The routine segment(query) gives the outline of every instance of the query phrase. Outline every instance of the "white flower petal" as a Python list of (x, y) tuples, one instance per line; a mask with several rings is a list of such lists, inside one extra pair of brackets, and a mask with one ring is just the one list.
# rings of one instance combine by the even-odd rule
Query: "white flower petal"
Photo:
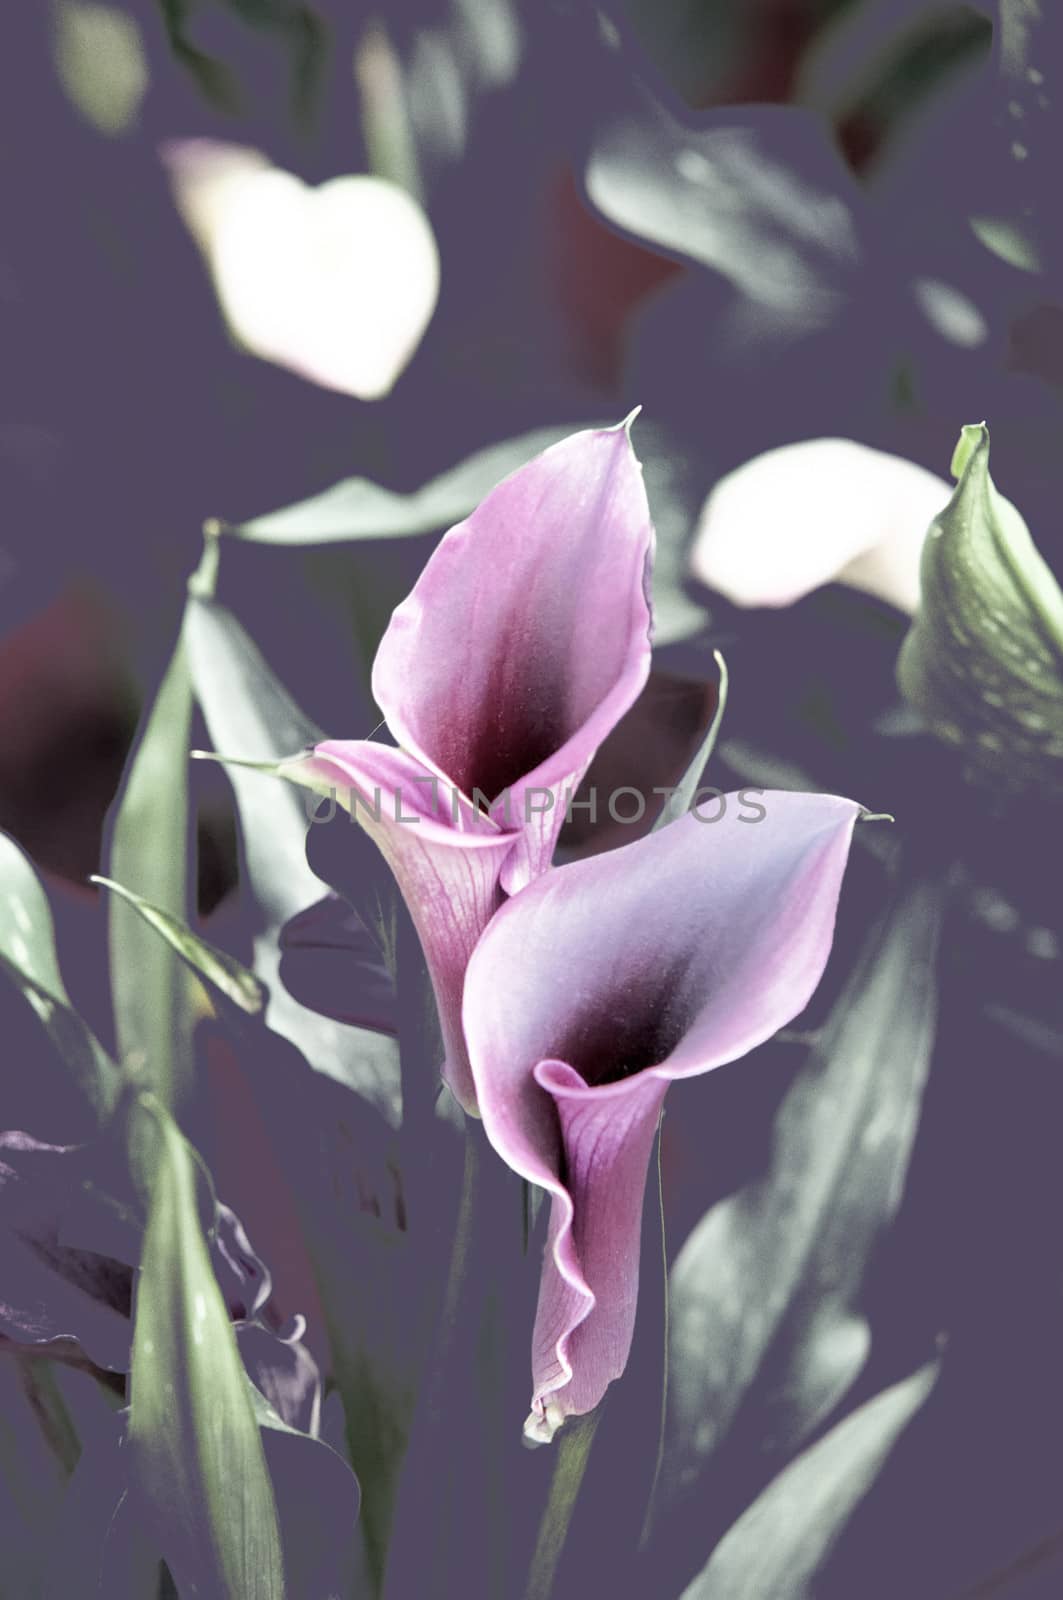
[(839, 581), (875, 595), (912, 614), (919, 606), (919, 560), (928, 525), (952, 496), (950, 484), (918, 465), (848, 439), (824, 438), (789, 445), (761, 454), (721, 479), (707, 500), (698, 522), (691, 557), (692, 570), (699, 580), (740, 606), (783, 606), (794, 602), (822, 584)]
[(210, 266), (218, 297), (233, 334), (248, 350), (325, 387), (363, 399), (379, 398), (390, 390), (415, 351), (435, 307), (439, 286), (439, 258), (431, 227), (417, 203), (401, 187), (369, 175), (336, 177), (315, 190), (293, 175), (270, 166), (257, 151), (206, 141), (187, 141), (167, 146), (163, 153), (173, 181), (176, 201)]

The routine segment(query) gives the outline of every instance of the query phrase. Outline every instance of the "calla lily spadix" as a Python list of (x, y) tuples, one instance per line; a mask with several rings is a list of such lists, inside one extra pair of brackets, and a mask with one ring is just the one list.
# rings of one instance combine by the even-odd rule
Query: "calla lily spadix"
[(533, 1402), (524, 1431), (533, 1442), (548, 1442), (566, 1417), (591, 1411), (626, 1364), (634, 1327), (642, 1205), (648, 1161), (668, 1084), (733, 1061), (765, 1041), (803, 1009), (819, 981), (830, 950), (840, 888), (859, 805), (835, 796), (771, 792), (762, 795), (763, 817), (749, 814), (734, 795), (713, 825), (693, 812), (631, 845), (545, 873), (496, 912), (472, 956), (465, 979), (462, 1021), (486, 1137), (511, 1168), (550, 1194), (551, 1209), (533, 1340)]
[(277, 769), (290, 780), (336, 795), (374, 839), (390, 865), (421, 938), (440, 1013), (446, 1058), (443, 1075), (465, 1110), (477, 1110), (461, 1029), (460, 1006), (465, 967), (478, 937), (505, 899), (549, 866), (566, 808), (599, 745), (644, 687), (650, 665), (650, 575), (654, 538), (641, 472), (624, 425), (579, 433), (552, 447), (498, 485), (471, 515), (444, 535), (408, 598), (396, 609), (377, 653), (372, 674), (373, 694), (400, 749), (369, 740), (329, 741)]

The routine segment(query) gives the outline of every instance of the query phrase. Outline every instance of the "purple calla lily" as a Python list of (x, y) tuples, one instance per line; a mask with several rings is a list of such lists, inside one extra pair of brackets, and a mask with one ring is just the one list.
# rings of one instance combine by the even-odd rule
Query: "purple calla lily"
[(566, 1417), (591, 1411), (626, 1364), (634, 1326), (642, 1198), (655, 1129), (668, 1084), (734, 1060), (769, 1038), (804, 1008), (819, 980), (831, 947), (836, 909), (858, 806), (840, 797), (766, 792), (758, 818), (733, 794), (713, 827), (690, 812), (663, 830), (615, 851), (547, 872), (502, 907), (482, 936), (466, 973), (462, 1019), (486, 1137), (511, 1168), (550, 1193), (552, 1204), (533, 1342), (533, 1404), (524, 1430), (533, 1441), (548, 1441)]
[(654, 537), (640, 469), (624, 426), (580, 433), (552, 447), (500, 484), (467, 519), (446, 533), (407, 600), (394, 613), (373, 665), (373, 691), (400, 749), (365, 741), (330, 741), (279, 769), (291, 780), (341, 796), (387, 858), (419, 932), (436, 995), (444, 1037), (446, 1079), (466, 1110), (476, 1113), (476, 1100), (459, 1021), (464, 968), (480, 934), (501, 903), (549, 865), (568, 803), (601, 742), (640, 693), (649, 672), (651, 615), (648, 589)]

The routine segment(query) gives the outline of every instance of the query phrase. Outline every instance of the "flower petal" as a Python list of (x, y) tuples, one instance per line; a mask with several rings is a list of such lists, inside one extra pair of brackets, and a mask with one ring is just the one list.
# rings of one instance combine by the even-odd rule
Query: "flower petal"
[(395, 611), (374, 662), (373, 692), (398, 743), (468, 796), (510, 797), (509, 826), (524, 834), (504, 870), (503, 885), (511, 893), (548, 864), (564, 813), (563, 790), (577, 785), (598, 745), (636, 698), (648, 675), (650, 656), (648, 578), (653, 549), (653, 533), (640, 468), (624, 428), (578, 433), (545, 451), (496, 487), (473, 513), (444, 536), (409, 597)]
[(207, 139), (167, 143), (162, 151), (180, 211), (208, 261), (221, 306), (235, 335), (251, 351), (327, 388), (370, 401), (388, 393), (416, 350), (434, 309), (439, 289), (439, 257), (433, 233), (421, 207), (399, 186), (373, 175), (342, 175), (312, 189), (291, 173), (272, 168), (258, 151)]
[(445, 1051), (444, 1077), (463, 1107), (475, 1115), (477, 1105), (461, 1027), (461, 997), (466, 963), (479, 937), (503, 899), (498, 880), (504, 863), (514, 848), (517, 835), (504, 832), (410, 755), (369, 741), (331, 741), (317, 746), (312, 755), (283, 764), (280, 770), (292, 780), (335, 795), (373, 839), (390, 866), (420, 938), (438, 1004)]
[(829, 953), (838, 898), (858, 805), (839, 797), (768, 792), (757, 802), (730, 794), (715, 824), (696, 812), (624, 848), (544, 874), (497, 912), (472, 956), (466, 975), (463, 1020), (473, 1078), (488, 1139), (513, 1169), (551, 1192), (553, 1204), (534, 1343), (532, 1436), (548, 1438), (564, 1417), (591, 1408), (623, 1366), (630, 1343), (637, 1281), (638, 1219), (655, 1115), (669, 1081), (704, 1072), (751, 1051), (794, 1017), (811, 997)]
[(643, 1073), (609, 1093), (588, 1087), (576, 1071), (561, 1061), (540, 1062), (534, 1081), (553, 1098), (564, 1155), (565, 1184), (544, 1172), (553, 1199), (532, 1349), (535, 1403), (524, 1428), (529, 1438), (547, 1443), (565, 1415), (586, 1413), (600, 1402), (609, 1383), (623, 1372), (631, 1343), (636, 1309), (642, 1204), (650, 1151), (667, 1083)]
[(763, 453), (721, 479), (703, 506), (690, 558), (694, 575), (741, 607), (789, 605), (821, 585), (839, 580), (887, 601), (911, 614), (919, 607), (919, 561), (928, 526), (951, 496), (950, 485), (919, 465), (850, 440), (826, 438), (792, 444)]
[(289, 1331), (282, 1335), (258, 1322), (241, 1322), (236, 1325), (237, 1342), (246, 1369), (252, 1381), (286, 1426), (315, 1437), (319, 1434), (321, 1406), (321, 1379), (317, 1363), (301, 1341), (305, 1325), (302, 1317), (295, 1317)]

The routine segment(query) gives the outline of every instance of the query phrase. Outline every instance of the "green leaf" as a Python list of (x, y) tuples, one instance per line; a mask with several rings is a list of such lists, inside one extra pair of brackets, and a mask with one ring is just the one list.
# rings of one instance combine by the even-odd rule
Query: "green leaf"
[(960, 480), (951, 500), (930, 528), (922, 557), (923, 602), (901, 649), (896, 676), (903, 694), (940, 738), (962, 752), (970, 777), (1008, 794), (1038, 788), (1053, 794), (1063, 793), (1063, 592), (1035, 546), (1021, 514), (997, 491), (989, 473), (989, 433), (984, 424), (964, 428), (952, 465)]
[(784, 316), (824, 318), (833, 313), (842, 280), (859, 259), (852, 205), (857, 198), (853, 182), (818, 118), (794, 106), (727, 109), (687, 126), (648, 100), (643, 106), (604, 125), (597, 134), (584, 179), (590, 201), (608, 221), (649, 244), (718, 271), (751, 300)]
[(119, 884), (101, 875), (94, 875), (89, 879), (118, 895), (135, 910), (148, 926), (155, 930), (192, 969), (205, 978), (241, 1010), (253, 1015), (262, 1010), (266, 1000), (265, 988), (254, 975), (233, 957), (202, 939), (180, 920)]
[(102, 1121), (112, 1108), (118, 1092), (119, 1074), (115, 1065), (72, 1006), (58, 967), (51, 911), (44, 890), (29, 859), (8, 835), (0, 833), (0, 964), (23, 993), (71, 1071), (84, 1097)]
[(689, 810), (697, 792), (701, 778), (714, 750), (726, 707), (729, 681), (725, 660), (719, 651), (714, 651), (713, 656), (720, 673), (716, 707), (707, 733), (674, 792), (669, 795), (652, 831), (656, 831), (681, 816)]
[[(183, 642), (180, 636), (130, 759), (114, 813), (107, 857), (107, 874), (178, 920), (187, 917), (189, 831), (187, 765), (192, 698)], [(141, 1070), (164, 1102), (179, 1102), (187, 1092), (191, 1058), (192, 1007), (190, 1003), (190, 979), (175, 952), (160, 940), (145, 940), (140, 916), (132, 906), (115, 897), (110, 904), (109, 931), (111, 980), (119, 1058)]]
[(750, 1393), (757, 1440), (743, 1442), (748, 1451), (794, 1447), (838, 1404), (866, 1360), (870, 1334), (858, 1305), (866, 1260), (899, 1204), (935, 1034), (936, 992), (933, 973), (942, 909), (942, 891), (933, 883), (918, 882), (906, 889), (870, 939), (805, 1066), (798, 1072), (778, 1112), (770, 1170), (764, 1178), (711, 1208), (686, 1241), (672, 1269), (669, 1442), (665, 1462), (671, 1492), (689, 1491), (725, 1439)]
[(574, 431), (574, 427), (548, 427), (487, 447), (410, 494), (394, 492), (364, 478), (347, 479), (323, 493), (295, 505), (251, 519), (240, 525), (219, 524), (219, 532), (263, 543), (294, 545), (402, 537), (431, 532), (463, 520), (502, 479)]
[(291, 700), (238, 620), (222, 605), (193, 595), (186, 611), (185, 638), (195, 692), (215, 748), (246, 760), (245, 765), (226, 765), (239, 812), (245, 880), (257, 907), (258, 923), (254, 944), (254, 969), (269, 991), (266, 1024), (297, 1047), (313, 1067), (353, 1089), (377, 1107), (393, 1125), (398, 1123), (400, 1098), (398, 1060), (393, 1039), (331, 1020), (299, 1004), (279, 980), (281, 929), (292, 916), (321, 899), (328, 889), (307, 865), (305, 845), (309, 819), (304, 794), (270, 775), (278, 762), (325, 737)]
[(155, 1536), (182, 1592), (224, 1594), (232, 1600), (285, 1600), (284, 1573), (274, 1498), (254, 1410), (228, 1312), (214, 1276), (196, 1205), (196, 1168), (185, 1140), (163, 1107), (144, 1096), (135, 1115), (137, 1166), (150, 1183), (151, 1199), (137, 1291), (130, 1383), (129, 1439), (138, 1486), (152, 1509)]
[(684, 1590), (681, 1600), (803, 1600), (814, 1600), (816, 1576), (855, 1510), (872, 1487), (896, 1443), (925, 1402), (936, 1381), (939, 1365), (934, 1361), (861, 1406), (782, 1472), (725, 1535), (700, 1575)]

